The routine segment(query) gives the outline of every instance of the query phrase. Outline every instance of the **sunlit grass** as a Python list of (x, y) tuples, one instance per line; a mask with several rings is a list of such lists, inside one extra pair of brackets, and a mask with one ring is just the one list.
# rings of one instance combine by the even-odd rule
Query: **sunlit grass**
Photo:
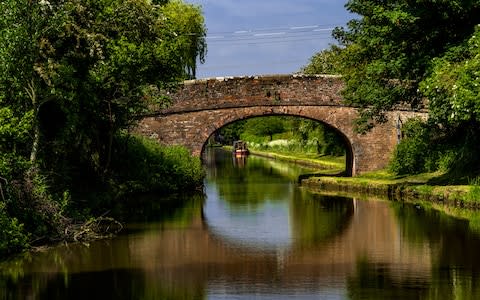
[(323, 169), (335, 170), (339, 172), (345, 170), (345, 156), (323, 156), (315, 154), (309, 153), (292, 153), (286, 154), (281, 152), (273, 151), (268, 151), (250, 150), (252, 154), (267, 155), (276, 159), (295, 162), (300, 163), (315, 165)]
[(373, 172), (368, 172), (355, 177), (330, 177), (326, 176), (310, 178), (305, 183), (311, 186), (322, 185), (336, 186), (340, 189), (357, 190), (365, 192), (381, 194), (387, 194), (391, 191), (402, 191), (403, 197), (409, 197), (413, 199), (429, 199), (466, 207), (476, 207), (480, 205), (480, 179), (472, 180), (469, 185), (436, 185), (431, 182), (437, 182), (436, 178), (443, 178), (445, 173), (439, 172), (425, 173), (408, 176), (398, 176), (387, 170), (380, 170)]

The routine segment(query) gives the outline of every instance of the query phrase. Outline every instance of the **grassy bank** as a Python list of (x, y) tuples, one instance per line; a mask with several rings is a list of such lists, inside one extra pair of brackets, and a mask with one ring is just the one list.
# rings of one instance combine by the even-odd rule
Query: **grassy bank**
[(302, 180), (302, 185), (312, 189), (367, 194), (388, 197), (389, 199), (415, 202), (421, 200), (433, 203), (446, 204), (453, 207), (462, 207), (467, 208), (480, 209), (480, 186), (476, 184), (468, 185), (434, 185), (430, 183), (435, 181), (444, 174), (440, 173), (427, 173), (416, 175), (399, 177), (387, 171), (379, 171), (363, 174), (352, 178), (323, 176), (319, 177), (312, 177)]
[(351, 194), (387, 197), (394, 200), (411, 201), (425, 201), (455, 207), (480, 209), (480, 180), (472, 179), (469, 185), (460, 185), (436, 184), (440, 182), (445, 182), (445, 174), (440, 172), (426, 173), (408, 176), (398, 176), (386, 170), (366, 173), (355, 177), (344, 177), (332, 176), (342, 172), (345, 167), (345, 157), (320, 156), (313, 154), (294, 153), (290, 154), (263, 151), (251, 150), (252, 154), (309, 166), (317, 169), (316, 174), (309, 174), (308, 178), (301, 179), (301, 184), (309, 189), (333, 192), (342, 192)]

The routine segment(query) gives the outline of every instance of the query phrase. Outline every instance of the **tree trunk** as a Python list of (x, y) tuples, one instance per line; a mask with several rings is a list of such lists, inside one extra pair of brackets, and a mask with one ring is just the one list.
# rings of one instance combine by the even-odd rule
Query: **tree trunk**
[(33, 172), (36, 168), (38, 154), (40, 138), (40, 127), (38, 118), (39, 114), (40, 105), (38, 102), (33, 81), (33, 79), (25, 89), (32, 103), (34, 111), (33, 130), (34, 130), (33, 135), (33, 141), (31, 150), (30, 155), (30, 159), (31, 165), (29, 173)]
[(113, 139), (114, 131), (114, 123), (111, 106), (111, 102), (109, 101), (108, 100), (109, 118), (109, 122), (108, 139), (106, 153), (106, 161), (104, 167), (104, 173), (105, 175), (108, 171), (110, 167), (112, 152)]
[(34, 165), (35, 167), (37, 160), (38, 152), (40, 137), (40, 130), (37, 118), (35, 118), (33, 143), (32, 146), (30, 156), (30, 161), (33, 167)]

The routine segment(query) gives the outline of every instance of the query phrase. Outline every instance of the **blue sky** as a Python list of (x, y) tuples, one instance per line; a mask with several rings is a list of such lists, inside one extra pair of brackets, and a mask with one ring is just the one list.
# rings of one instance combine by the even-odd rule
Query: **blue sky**
[(346, 1), (340, 0), (187, 0), (187, 2), (198, 4), (202, 7), (208, 32), (207, 38), (208, 50), (205, 64), (198, 66), (197, 78), (273, 74), (285, 74), (295, 72), (308, 63), (309, 58), (315, 53), (325, 48), (330, 44), (335, 42), (331, 37), (331, 28), (338, 26), (344, 26), (352, 17), (344, 7)]

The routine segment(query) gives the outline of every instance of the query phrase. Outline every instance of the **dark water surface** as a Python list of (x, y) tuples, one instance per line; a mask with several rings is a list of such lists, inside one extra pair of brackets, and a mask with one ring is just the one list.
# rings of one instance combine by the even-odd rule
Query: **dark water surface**
[(126, 233), (115, 238), (83, 244), (67, 244), (0, 264), (0, 299), (480, 299), (480, 232), (466, 220), (456, 219), (434, 210), (400, 203), (374, 200), (370, 201), (313, 194), (297, 186), (294, 181), (298, 175), (309, 171), (287, 164), (251, 156), (246, 159), (234, 160), (229, 152), (211, 151), (205, 158), (207, 173), (204, 196), (197, 196), (174, 208), (162, 209), (160, 214), (143, 206), (127, 225)]

